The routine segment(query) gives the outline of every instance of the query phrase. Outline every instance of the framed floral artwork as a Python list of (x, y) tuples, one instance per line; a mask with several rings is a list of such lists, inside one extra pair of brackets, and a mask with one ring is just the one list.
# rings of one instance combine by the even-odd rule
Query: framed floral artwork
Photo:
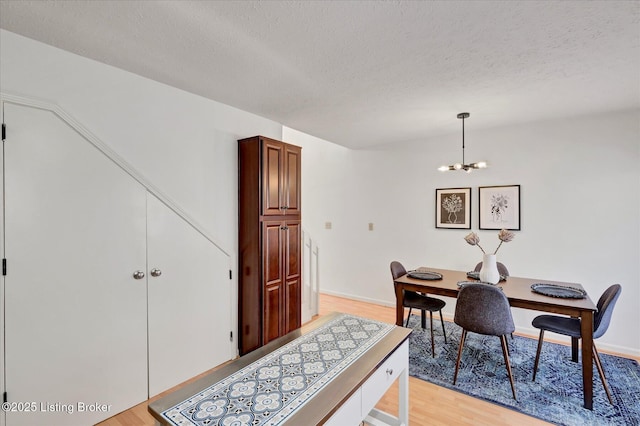
[(436, 189), (436, 228), (463, 229), (471, 229), (471, 187), (467, 188), (456, 188)]
[(520, 185), (506, 185), (504, 186), (495, 186), (479, 187), (479, 229), (496, 230), (506, 229), (509, 230), (520, 230), (521, 226), (520, 221), (521, 217), (520, 210)]

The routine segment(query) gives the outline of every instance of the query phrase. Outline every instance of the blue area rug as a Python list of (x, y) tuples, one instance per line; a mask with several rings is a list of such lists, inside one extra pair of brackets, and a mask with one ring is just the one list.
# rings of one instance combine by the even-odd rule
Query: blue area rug
[(615, 405), (610, 405), (594, 364), (594, 396), (593, 411), (583, 408), (582, 375), (581, 363), (572, 363), (570, 347), (545, 341), (535, 382), (531, 380), (538, 340), (517, 336), (507, 339), (510, 349), (510, 358), (518, 400), (513, 399), (498, 337), (468, 333), (463, 352), (456, 386), (452, 384), (461, 330), (455, 323), (445, 321), (448, 344), (444, 343), (440, 322), (434, 318), (436, 357), (431, 356), (430, 329), (420, 329), (420, 315), (412, 315), (409, 325), (415, 331), (410, 335), (409, 374), (420, 379), (482, 399), (558, 425), (640, 425), (640, 367), (637, 361), (600, 353), (601, 359)]

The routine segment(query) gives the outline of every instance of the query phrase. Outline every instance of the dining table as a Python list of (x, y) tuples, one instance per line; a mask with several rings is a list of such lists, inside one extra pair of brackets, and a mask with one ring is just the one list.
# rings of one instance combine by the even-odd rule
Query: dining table
[[(497, 285), (502, 288), (512, 307), (563, 315), (581, 319), (581, 347), (584, 408), (593, 410), (593, 344), (594, 314), (598, 309), (586, 292), (584, 298), (567, 298), (553, 297), (537, 293), (532, 290), (532, 284), (550, 284), (584, 291), (583, 285), (577, 283), (563, 282), (532, 278), (524, 278), (509, 276), (506, 280), (500, 281)], [(403, 301), (403, 292), (408, 290), (428, 294), (456, 298), (461, 287), (458, 283), (479, 281), (469, 277), (468, 272), (427, 267), (420, 267), (419, 271), (427, 271), (436, 273), (432, 279), (420, 279), (409, 276), (411, 272), (395, 279), (394, 283), (396, 299), (396, 325), (403, 325), (404, 312)], [(578, 338), (571, 338), (571, 345), (572, 360), (578, 362)]]

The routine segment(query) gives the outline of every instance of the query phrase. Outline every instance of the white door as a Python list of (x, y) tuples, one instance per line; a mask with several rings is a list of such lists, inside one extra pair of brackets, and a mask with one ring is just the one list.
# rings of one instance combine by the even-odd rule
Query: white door
[(145, 189), (101, 153), (52, 112), (5, 103), (4, 111), (7, 134), (5, 145), (5, 236), (7, 267), (5, 282), (5, 367), (7, 396), (10, 403), (34, 402), (33, 412), (7, 412), (6, 425), (88, 425), (104, 419), (147, 399), (146, 279), (133, 279), (134, 270), (145, 271), (145, 226), (146, 222)]
[(231, 281), (229, 276), (230, 260), (228, 256), (168, 208), (152, 194), (148, 194), (148, 270), (159, 269), (161, 276), (149, 276), (148, 286), (149, 326), (149, 395), (153, 396), (234, 357), (234, 344), (230, 341), (231, 323)]

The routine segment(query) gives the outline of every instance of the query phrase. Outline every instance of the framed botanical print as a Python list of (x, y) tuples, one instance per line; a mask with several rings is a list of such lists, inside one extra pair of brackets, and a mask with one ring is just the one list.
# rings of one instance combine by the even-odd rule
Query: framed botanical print
[(521, 217), (520, 210), (520, 185), (507, 185), (505, 186), (495, 186), (479, 187), (479, 229), (498, 230), (502, 229), (513, 230), (520, 230), (521, 226), (520, 221)]
[(456, 188), (436, 189), (436, 228), (461, 229), (471, 229), (471, 187), (467, 188)]

